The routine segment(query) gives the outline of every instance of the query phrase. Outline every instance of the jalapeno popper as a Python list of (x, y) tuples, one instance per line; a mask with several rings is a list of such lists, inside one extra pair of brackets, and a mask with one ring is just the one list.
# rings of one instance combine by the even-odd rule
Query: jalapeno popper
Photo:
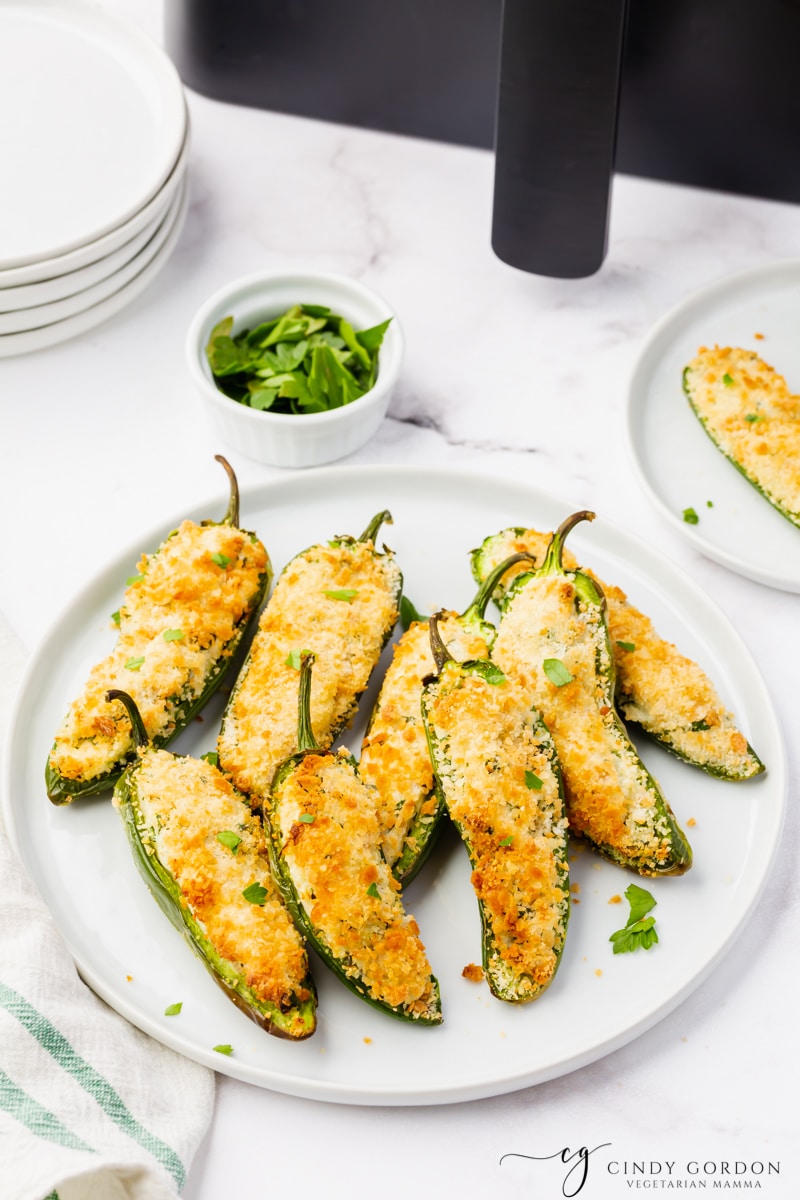
[(284, 569), (263, 612), (248, 655), (227, 704), (218, 741), (219, 765), (238, 788), (258, 800), (268, 794), (275, 768), (295, 750), (300, 659), (302, 651), (314, 651), (317, 659), (312, 696), (314, 735), (323, 749), (329, 746), (354, 715), (360, 697), (397, 620), (402, 577), (391, 551), (378, 552), (374, 542), (381, 524), (391, 517), (384, 511), (375, 517), (360, 538), (338, 537), (299, 553)]
[(442, 1022), (438, 983), (433, 976), (414, 919), (404, 911), (398, 886), (381, 852), (381, 831), (371, 792), (360, 781), (354, 759), (345, 752), (323, 752), (317, 744), (311, 727), (310, 706), (313, 654), (303, 655), (299, 692), (298, 751), (277, 769), (265, 810), (274, 877), (297, 924), (324, 961), (353, 992), (372, 1005), (411, 1023), (428, 1025)]
[(110, 789), (134, 752), (131, 723), (121, 705), (109, 705), (104, 696), (109, 688), (121, 688), (134, 696), (148, 734), (156, 746), (166, 746), (194, 717), (221, 682), (264, 597), (272, 575), (269, 555), (255, 534), (239, 529), (239, 493), (234, 473), (224, 458), (216, 456), (230, 476), (230, 499), (227, 512), (220, 523), (184, 521), (153, 554), (143, 554), (136, 573), (130, 580), (118, 613), (119, 636), (112, 653), (94, 667), (57, 732), (46, 770), (48, 796), (56, 804)]
[[(585, 572), (600, 588), (606, 597), (608, 630), (616, 677), (615, 703), (624, 720), (635, 724), (677, 756), (712, 775), (729, 780), (744, 780), (764, 772), (763, 764), (736, 725), (734, 716), (725, 708), (712, 682), (700, 666), (658, 635), (650, 618), (637, 609), (618, 587), (609, 586), (588, 568)], [(472, 555), (473, 574), (481, 581), (510, 553), (526, 551), (541, 563), (552, 535), (529, 528), (513, 527), (487, 538)], [(502, 577), (494, 596), (502, 611), (514, 576), (524, 571), (524, 566), (515, 566)], [(577, 568), (575, 557), (565, 550), (564, 562), (569, 571)]]
[(206, 761), (174, 755), (151, 745), (135, 705), (128, 693), (112, 689), (108, 696), (113, 708), (124, 706), (134, 729), (138, 755), (115, 786), (114, 803), (120, 810), (136, 864), (161, 907), (233, 1002), (261, 1027), (278, 1036), (300, 1040), (314, 1032), (316, 996), (302, 940), (272, 880), (263, 832), (247, 803), (216, 768)]
[(644, 875), (681, 874), (691, 866), (691, 850), (655, 780), (641, 762), (614, 708), (614, 665), (605, 618), (604, 597), (596, 582), (581, 570), (567, 571), (562, 564), (563, 541), (577, 522), (594, 516), (582, 511), (567, 519), (555, 533), (540, 569), (517, 578), (511, 586), (493, 650), (493, 660), (506, 673), (520, 680), (541, 712), (554, 741), (562, 769), (570, 830), (584, 837), (603, 855)]
[(791, 394), (784, 378), (752, 351), (739, 348), (702, 347), (684, 371), (683, 386), (691, 406), (711, 440), (732, 464), (779, 512), (796, 526), (800, 526), (800, 396)]
[(427, 678), (422, 697), (422, 711), (438, 788), (468, 850), (483, 932), (482, 951), (484, 973), (493, 994), (504, 1001), (519, 1002), (535, 999), (553, 981), (563, 950), (570, 907), (567, 852), (567, 826), (559, 766), (553, 742), (526, 689), (488, 660), (455, 662), (440, 637), (437, 618), (430, 619), (431, 646), (437, 673)]
[[(374, 789), (383, 831), (383, 852), (396, 877), (405, 885), (416, 875), (432, 847), (442, 811), (441, 797), (434, 788), (433, 770), (420, 709), (423, 679), (434, 670), (428, 625), (425, 620), (412, 622), (395, 646), (393, 659), (387, 670), (363, 743), (359, 763), (359, 776)], [(458, 659), (481, 659), (487, 657), (497, 629), (483, 618), (497, 580), (513, 562), (531, 562), (530, 556), (517, 554), (491, 572), (464, 613), (447, 612), (439, 615), (438, 629), (447, 647)]]

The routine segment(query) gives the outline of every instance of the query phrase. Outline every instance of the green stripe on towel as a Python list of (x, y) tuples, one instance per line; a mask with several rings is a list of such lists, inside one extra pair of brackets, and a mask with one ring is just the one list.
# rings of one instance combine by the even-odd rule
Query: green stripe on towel
[(35, 1135), (72, 1150), (78, 1150), (94, 1153), (94, 1149), (75, 1135), (51, 1112), (16, 1085), (4, 1071), (0, 1068), (0, 1107), (29, 1129)]
[(179, 1189), (183, 1187), (186, 1175), (185, 1167), (173, 1149), (147, 1130), (133, 1117), (112, 1085), (76, 1052), (61, 1032), (42, 1014), (17, 992), (0, 982), (0, 1004), (7, 1009), (56, 1061), (97, 1103), (110, 1119), (128, 1136), (149, 1152), (174, 1177)]

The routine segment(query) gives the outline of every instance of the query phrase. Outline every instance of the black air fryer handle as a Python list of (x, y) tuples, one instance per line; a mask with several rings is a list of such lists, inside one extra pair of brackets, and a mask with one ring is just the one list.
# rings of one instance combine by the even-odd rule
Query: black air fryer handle
[(493, 250), (503, 261), (532, 273), (567, 278), (588, 276), (598, 269), (605, 258), (627, 0), (504, 0), (497, 112), (495, 184), (492, 241)]

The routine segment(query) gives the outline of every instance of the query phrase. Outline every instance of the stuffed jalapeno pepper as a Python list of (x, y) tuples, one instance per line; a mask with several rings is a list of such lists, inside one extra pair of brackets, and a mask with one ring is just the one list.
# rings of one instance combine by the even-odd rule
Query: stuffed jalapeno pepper
[(345, 752), (324, 752), (317, 744), (312, 729), (310, 707), (313, 654), (305, 654), (301, 663), (299, 692), (298, 751), (277, 769), (265, 810), (273, 874), (300, 929), (325, 962), (350, 990), (372, 1005), (396, 1017), (420, 1025), (442, 1022), (438, 983), (432, 974), (415, 920), (403, 908), (398, 886), (381, 851), (381, 830), (371, 794), (359, 778), (354, 759)]
[[(433, 769), (420, 709), (423, 680), (434, 668), (428, 624), (425, 619), (413, 621), (396, 645), (364, 738), (359, 763), (359, 773), (364, 782), (374, 787), (383, 831), (383, 850), (396, 878), (405, 885), (415, 876), (431, 849), (442, 811), (441, 795), (434, 788)], [(450, 652), (460, 659), (486, 659), (497, 629), (483, 617), (498, 578), (515, 562), (531, 562), (530, 556), (518, 553), (492, 571), (464, 613), (447, 612), (439, 615), (438, 632)]]
[(221, 522), (184, 522), (151, 554), (143, 554), (114, 619), (120, 630), (113, 651), (93, 668), (58, 729), (46, 768), (47, 795), (57, 804), (110, 789), (134, 753), (131, 723), (121, 705), (109, 705), (105, 696), (110, 687), (125, 690), (134, 696), (148, 734), (156, 746), (165, 746), (194, 718), (221, 682), (256, 613), (271, 581), (271, 564), (266, 550), (255, 534), (239, 529), (239, 493), (234, 473), (224, 458), (216, 456), (228, 473), (230, 484), (229, 506)]
[(564, 944), (570, 907), (567, 849), (567, 827), (560, 771), (554, 744), (526, 689), (488, 660), (458, 662), (447, 652), (435, 617), (430, 620), (430, 638), (437, 671), (426, 680), (422, 696), (422, 711), (438, 788), (469, 853), (481, 920), (483, 970), (492, 993), (500, 999), (517, 1003), (535, 999), (550, 985), (558, 968)]
[(499, 668), (525, 685), (552, 735), (562, 769), (570, 830), (584, 837), (601, 854), (644, 875), (681, 874), (691, 866), (691, 849), (658, 785), (639, 758), (614, 708), (615, 670), (606, 623), (604, 597), (596, 581), (580, 570), (567, 571), (562, 560), (564, 540), (574, 525), (595, 515), (580, 511), (566, 520), (553, 536), (540, 569), (516, 578), (511, 586), (492, 654)]
[[(657, 633), (650, 618), (636, 608), (620, 588), (608, 585), (589, 569), (584, 572), (592, 578), (606, 597), (609, 637), (616, 675), (615, 694), (616, 707), (625, 721), (636, 725), (678, 757), (714, 776), (732, 781), (749, 779), (765, 770), (763, 764), (737, 726), (734, 715), (726, 709), (709, 677), (702, 668)], [(480, 581), (510, 553), (526, 550), (541, 564), (552, 535), (529, 528), (511, 527), (487, 538), (472, 555), (473, 572)], [(516, 566), (503, 576), (494, 594), (501, 611), (505, 605), (514, 576), (525, 571), (523, 566)], [(564, 563), (569, 571), (578, 566), (574, 556), (565, 550)]]
[(125, 707), (136, 735), (137, 756), (114, 787), (114, 804), (119, 808), (136, 864), (159, 904), (232, 1001), (254, 1021), (273, 1035), (298, 1040), (314, 1033), (316, 997), (304, 945), (272, 879), (262, 827), (246, 803), (216, 767), (203, 760), (176, 756), (149, 743), (135, 704), (126, 693), (112, 689), (108, 699)]
[(304, 551), (291, 560), (280, 575), (227, 704), (218, 741), (219, 765), (239, 789), (251, 795), (257, 804), (268, 793), (276, 767), (295, 750), (301, 652), (314, 651), (317, 663), (313, 681), (312, 706), (315, 738), (326, 749), (353, 717), (360, 697), (397, 620), (403, 578), (391, 551), (378, 552), (375, 543), (380, 525), (391, 517), (384, 511), (376, 516), (359, 539), (342, 536)]

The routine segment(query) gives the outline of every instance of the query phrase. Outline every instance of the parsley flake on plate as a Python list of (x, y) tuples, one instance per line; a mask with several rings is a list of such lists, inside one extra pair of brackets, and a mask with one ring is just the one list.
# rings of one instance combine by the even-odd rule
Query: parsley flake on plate
[(646, 915), (655, 907), (657, 902), (650, 892), (632, 883), (624, 893), (630, 907), (629, 915), (625, 927), (612, 933), (609, 940), (613, 945), (614, 954), (632, 952), (640, 948), (648, 949), (659, 940), (655, 925), (655, 917)]

